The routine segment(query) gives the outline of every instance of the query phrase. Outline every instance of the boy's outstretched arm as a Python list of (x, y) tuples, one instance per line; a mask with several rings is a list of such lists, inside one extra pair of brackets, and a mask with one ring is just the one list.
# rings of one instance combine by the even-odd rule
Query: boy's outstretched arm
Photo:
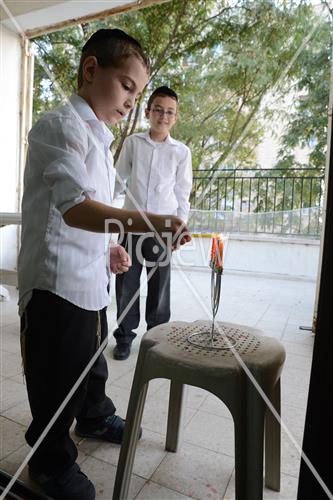
[[(171, 215), (160, 215), (144, 212), (146, 218), (143, 218), (140, 212), (116, 208), (90, 199), (86, 199), (65, 212), (63, 216), (65, 222), (69, 226), (93, 232), (104, 233), (106, 229), (111, 233), (118, 233), (122, 230), (125, 232), (147, 232), (151, 231), (160, 234), (170, 232), (177, 235), (178, 244), (184, 244), (191, 240), (187, 226), (179, 217)], [(151, 224), (147, 224), (147, 218)], [(105, 221), (108, 220), (107, 227)]]

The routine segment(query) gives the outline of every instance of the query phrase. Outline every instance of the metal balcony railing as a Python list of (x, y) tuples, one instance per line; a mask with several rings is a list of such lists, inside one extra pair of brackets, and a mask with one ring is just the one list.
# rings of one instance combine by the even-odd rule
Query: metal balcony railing
[(193, 178), (193, 188), (191, 196), (191, 211), (190, 224), (191, 230), (197, 232), (204, 231), (253, 232), (316, 236), (320, 234), (324, 188), (324, 174), (313, 169), (296, 168), (288, 171), (281, 169), (238, 169), (213, 171), (205, 170), (195, 170)]

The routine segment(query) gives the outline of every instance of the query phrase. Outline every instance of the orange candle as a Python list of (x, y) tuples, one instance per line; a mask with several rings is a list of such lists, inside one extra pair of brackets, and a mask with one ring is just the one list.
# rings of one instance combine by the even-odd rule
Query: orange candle
[(219, 236), (217, 240), (218, 247), (217, 258), (217, 265), (219, 270), (221, 270), (223, 267), (223, 249), (224, 247), (223, 242), (221, 236)]
[(217, 246), (217, 240), (215, 236), (212, 237), (211, 255), (211, 263), (214, 264), (216, 254)]

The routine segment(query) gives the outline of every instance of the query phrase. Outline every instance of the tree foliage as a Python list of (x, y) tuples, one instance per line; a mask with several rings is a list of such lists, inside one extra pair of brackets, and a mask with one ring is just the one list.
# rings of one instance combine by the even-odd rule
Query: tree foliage
[(300, 92), (306, 91), (307, 100), (299, 99), (295, 104), (295, 112), (290, 114), (289, 128), (284, 137), (284, 153), (290, 155), (295, 144), (309, 144), (314, 137), (316, 142), (311, 160), (317, 166), (322, 165), (325, 152), (322, 139), (327, 107), (327, 85), (329, 74), (330, 24), (324, 19), (320, 20), (315, 36), (295, 60), (295, 55), (316, 19), (312, 5), (305, 2), (270, 0), (236, 0), (229, 2), (222, 0), (174, 0), (165, 3), (45, 35), (35, 40), (37, 53), (36, 62), (34, 98), (34, 118), (59, 103), (62, 98), (57, 91), (52, 80), (56, 80), (66, 96), (76, 90), (76, 72), (83, 41), (100, 27), (120, 27), (136, 37), (146, 49), (152, 64), (152, 75), (146, 91), (128, 117), (114, 128), (116, 139), (113, 148), (116, 158), (126, 136), (147, 126), (142, 117), (147, 96), (157, 85), (167, 84), (179, 93), (181, 118), (173, 132), (177, 138), (189, 145), (192, 151), (194, 168), (221, 169), (226, 167), (241, 168), (255, 165), (255, 149), (262, 139), (265, 124), (274, 116), (266, 97), (270, 94), (282, 96), (290, 91), (291, 84), (297, 85)]
[[(287, 124), (281, 140), (281, 147), (277, 166), (288, 169), (296, 166), (313, 168), (317, 170), (323, 170), (325, 166), (327, 142), (328, 108), (329, 103), (330, 73), (332, 49), (332, 17), (325, 22), (315, 19), (318, 26), (311, 41), (304, 49), (300, 55), (295, 66), (294, 77), (295, 81), (293, 89), (297, 97), (292, 110), (285, 119)], [(297, 147), (309, 149), (309, 155), (306, 163), (298, 162), (295, 157), (295, 151)]]

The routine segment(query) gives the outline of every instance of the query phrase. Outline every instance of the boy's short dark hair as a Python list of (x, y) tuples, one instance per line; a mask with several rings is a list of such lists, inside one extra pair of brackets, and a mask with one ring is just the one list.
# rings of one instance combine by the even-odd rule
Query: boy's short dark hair
[(137, 57), (147, 69), (148, 74), (150, 71), (150, 65), (147, 57), (138, 41), (120, 29), (100, 29), (91, 36), (82, 48), (82, 53), (79, 66), (77, 82), (79, 89), (83, 83), (83, 73), (82, 69), (83, 63), (88, 56), (95, 56), (100, 66), (104, 68), (109, 66), (118, 67), (123, 60), (133, 55)]
[(163, 97), (167, 96), (172, 98), (176, 100), (176, 101), (178, 105), (178, 96), (175, 91), (174, 91), (170, 88), (166, 86), (162, 86), (155, 89), (150, 96), (148, 100), (147, 107), (148, 110), (150, 110), (152, 104), (155, 98), (159, 96)]

